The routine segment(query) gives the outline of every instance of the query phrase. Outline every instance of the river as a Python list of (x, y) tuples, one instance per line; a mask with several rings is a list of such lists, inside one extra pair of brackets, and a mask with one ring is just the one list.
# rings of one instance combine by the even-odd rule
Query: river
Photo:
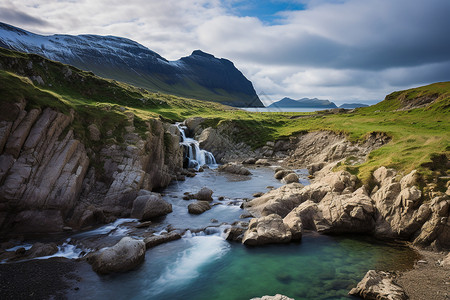
[[(82, 280), (77, 284), (78, 290), (70, 290), (69, 299), (190, 299), (194, 300), (207, 299), (247, 299), (268, 294), (272, 295), (279, 293), (298, 299), (351, 299), (347, 294), (369, 269), (398, 270), (409, 269), (416, 254), (407, 247), (399, 244), (382, 242), (363, 236), (344, 236), (336, 237), (316, 234), (311, 232), (305, 234), (301, 242), (284, 245), (273, 245), (255, 248), (247, 247), (240, 244), (226, 241), (221, 234), (224, 226), (220, 227), (221, 223), (230, 223), (240, 220), (239, 216), (245, 212), (239, 207), (244, 198), (251, 198), (253, 193), (268, 190), (267, 186), (279, 187), (281, 183), (273, 178), (274, 170), (269, 167), (251, 168), (252, 175), (247, 177), (225, 174), (208, 169), (183, 182), (175, 182), (163, 191), (165, 199), (173, 205), (173, 212), (146, 230), (163, 231), (169, 224), (176, 229), (192, 229), (192, 233), (188, 231), (181, 240), (168, 243), (149, 249), (144, 264), (136, 270), (123, 274), (100, 276), (87, 268), (82, 275)], [(200, 215), (190, 215), (187, 211), (187, 205), (193, 201), (181, 200), (184, 192), (195, 192), (205, 185), (214, 191), (212, 209)], [(96, 230), (104, 236), (114, 232), (116, 239), (127, 232), (125, 225), (118, 225), (123, 230)], [(302, 183), (307, 183), (305, 170), (296, 170), (302, 177)], [(221, 195), (225, 200), (219, 201)], [(206, 230), (197, 232), (207, 226)], [(92, 230), (85, 235), (92, 234)]]

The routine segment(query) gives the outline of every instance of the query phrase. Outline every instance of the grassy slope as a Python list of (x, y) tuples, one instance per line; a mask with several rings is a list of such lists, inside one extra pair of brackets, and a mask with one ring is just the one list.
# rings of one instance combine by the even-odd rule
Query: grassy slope
[[(325, 115), (318, 114), (303, 118), (291, 119), (292, 116), (307, 115), (309, 113), (252, 113), (238, 110), (215, 103), (189, 99), (158, 93), (154, 93), (112, 80), (107, 80), (97, 77), (90, 73), (36, 56), (0, 49), (0, 79), (0, 93), (2, 101), (15, 101), (22, 98), (28, 99), (29, 106), (54, 107), (66, 114), (71, 108), (77, 112), (74, 124), (76, 134), (87, 142), (87, 124), (96, 123), (101, 129), (115, 127), (115, 136), (119, 138), (126, 122), (126, 117), (120, 107), (125, 107), (137, 115), (136, 127), (144, 133), (146, 129), (144, 121), (150, 118), (160, 117), (169, 121), (180, 121), (193, 116), (201, 116), (208, 119), (207, 124), (214, 127), (223, 122), (231, 122), (240, 129), (235, 139), (246, 142), (255, 147), (263, 145), (266, 141), (286, 138), (293, 134), (306, 131), (327, 130), (346, 134), (351, 141), (363, 140), (367, 134), (374, 131), (386, 133), (393, 138), (390, 143), (371, 153), (367, 162), (358, 166), (343, 166), (360, 177), (364, 181), (368, 181), (373, 170), (382, 165), (406, 172), (417, 169), (430, 180), (440, 172), (431, 172), (424, 164), (431, 162), (433, 157), (442, 154), (450, 156), (450, 82), (440, 83), (414, 89), (393, 93), (387, 96), (386, 100), (374, 106), (357, 109), (354, 113)], [(394, 111), (408, 101), (427, 94), (439, 96), (430, 107), (403, 111)], [(45, 81), (44, 85), (33, 84), (29, 79), (12, 73), (18, 71), (22, 75), (30, 77), (39, 75)], [(445, 169), (435, 163), (434, 169), (440, 169), (441, 174)], [(68, 68), (73, 73), (65, 79)], [(32, 68), (27, 67), (30, 61), (34, 62)]]

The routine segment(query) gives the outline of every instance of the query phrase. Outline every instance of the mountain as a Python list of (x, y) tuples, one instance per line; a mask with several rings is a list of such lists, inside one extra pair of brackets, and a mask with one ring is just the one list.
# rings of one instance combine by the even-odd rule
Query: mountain
[(309, 98), (304, 98), (297, 100), (292, 99), (287, 97), (286, 97), (282, 99), (269, 105), (268, 108), (337, 108), (337, 107), (334, 103), (329, 101), (330, 100), (320, 100), (316, 98), (311, 99)]
[(153, 91), (158, 91), (175, 95), (203, 100), (207, 100), (238, 107), (264, 107), (256, 93), (251, 82), (227, 59), (220, 59), (199, 50), (193, 51), (191, 55), (175, 61), (169, 61), (155, 52), (136, 42), (125, 38), (110, 36), (88, 35), (57, 35), (45, 36), (32, 33), (10, 25), (0, 22), (0, 47), (27, 53), (34, 53), (50, 59), (72, 65), (84, 70), (91, 71), (99, 76), (124, 82)]
[(341, 105), (340, 104), (339, 108), (352, 109), (362, 107), (368, 107), (369, 105), (358, 103), (345, 103)]

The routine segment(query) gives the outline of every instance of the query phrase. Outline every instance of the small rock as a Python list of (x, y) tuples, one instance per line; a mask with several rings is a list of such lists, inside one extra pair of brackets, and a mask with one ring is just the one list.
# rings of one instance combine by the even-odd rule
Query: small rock
[(241, 163), (244, 164), (255, 164), (257, 160), (256, 158), (250, 158), (245, 160)]
[(153, 223), (150, 221), (147, 221), (143, 222), (135, 226), (137, 228), (144, 228), (148, 227)]
[(299, 181), (299, 178), (297, 174), (295, 173), (291, 173), (287, 175), (281, 179), (287, 184), (297, 182)]
[(210, 222), (213, 223), (218, 223), (218, 220), (216, 219), (211, 219)]
[(203, 187), (202, 189), (195, 194), (195, 199), (199, 200), (208, 201), (213, 201), (213, 200), (212, 196), (213, 192), (212, 190), (206, 187)]
[(255, 163), (256, 165), (269, 166), (270, 166), (270, 164), (268, 160), (269, 159), (258, 159)]
[(197, 202), (189, 204), (188, 207), (188, 212), (192, 214), (201, 214), (206, 211), (210, 209), (211, 209), (211, 207), (208, 201), (197, 201)]
[(181, 236), (178, 232), (174, 231), (171, 232), (166, 234), (159, 235), (155, 235), (148, 237), (144, 239), (144, 242), (146, 246), (146, 249), (165, 243), (176, 240), (181, 238)]
[(255, 193), (254, 192), (253, 197), (260, 197), (265, 194), (262, 192), (257, 192), (259, 193)]

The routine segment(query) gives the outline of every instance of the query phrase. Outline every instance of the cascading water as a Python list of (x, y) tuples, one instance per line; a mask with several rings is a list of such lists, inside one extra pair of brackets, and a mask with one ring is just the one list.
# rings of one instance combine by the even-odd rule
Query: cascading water
[(201, 166), (206, 165), (212, 166), (217, 164), (214, 156), (211, 152), (201, 149), (200, 150), (199, 142), (192, 138), (186, 137), (185, 130), (188, 128), (181, 123), (175, 123), (180, 132), (182, 139), (180, 143), (184, 148), (184, 153), (186, 161), (185, 166), (189, 168), (193, 168), (198, 170)]

